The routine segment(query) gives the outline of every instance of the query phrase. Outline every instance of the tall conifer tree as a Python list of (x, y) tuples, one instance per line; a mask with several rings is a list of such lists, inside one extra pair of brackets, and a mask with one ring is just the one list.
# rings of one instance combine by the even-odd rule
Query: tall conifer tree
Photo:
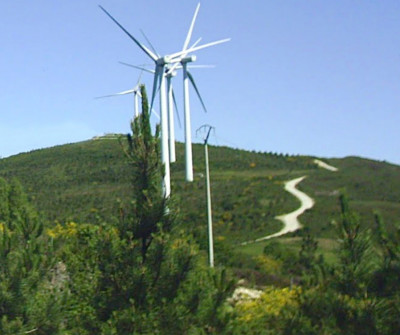
[(127, 145), (124, 150), (132, 167), (133, 201), (133, 205), (131, 209), (132, 213), (124, 213), (121, 231), (124, 234), (131, 234), (132, 238), (141, 240), (142, 260), (145, 263), (147, 251), (153, 239), (153, 234), (160, 229), (165, 230), (170, 230), (170, 222), (168, 213), (166, 200), (162, 193), (161, 187), (161, 183), (164, 167), (160, 161), (159, 142), (159, 135), (160, 129), (157, 125), (154, 137), (151, 131), (150, 116), (146, 91), (144, 85), (141, 86), (142, 106), (142, 113), (132, 121), (131, 125), (132, 133), (127, 135)]

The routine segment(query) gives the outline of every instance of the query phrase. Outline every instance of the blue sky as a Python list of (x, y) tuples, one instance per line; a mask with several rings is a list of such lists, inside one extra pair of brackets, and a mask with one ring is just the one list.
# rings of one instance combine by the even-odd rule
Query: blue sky
[[(216, 68), (192, 70), (209, 112), (204, 114), (193, 91), (191, 95), (193, 140), (197, 141), (194, 130), (206, 123), (216, 127), (216, 134), (210, 140), (211, 144), (231, 146), (251, 150), (313, 155), (323, 157), (361, 156), (400, 164), (400, 1), (316, 1), (312, 0), (284, 1), (235, 0), (225, 1), (202, 1), (192, 40), (202, 37), (202, 44), (231, 36), (231, 42), (196, 52), (197, 64), (214, 64)], [(151, 64), (146, 55), (100, 10), (98, 4), (104, 7), (137, 38), (144, 42), (140, 29), (144, 31), (160, 54), (167, 54), (181, 50), (197, 1), (193, 0), (146, 1), (110, 0), (95, 1), (89, 0), (2, 0), (0, 4), (0, 112), (0, 156), (4, 157), (29, 150), (88, 139), (94, 136), (112, 132), (127, 133), (133, 113), (133, 98), (128, 96), (97, 100), (93, 97), (129, 90), (136, 84), (140, 71), (122, 66), (118, 61), (140, 64)], [(183, 110), (181, 77), (180, 73), (174, 83), (181, 115)], [(143, 81), (151, 92), (152, 75), (143, 74)], [(183, 130), (177, 127), (177, 139), (183, 141)]]

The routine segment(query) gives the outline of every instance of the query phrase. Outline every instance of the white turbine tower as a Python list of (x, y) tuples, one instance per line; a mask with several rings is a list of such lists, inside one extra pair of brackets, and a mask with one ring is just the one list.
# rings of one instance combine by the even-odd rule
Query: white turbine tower
[(172, 84), (172, 78), (177, 74), (174, 71), (170, 72), (169, 71), (165, 73), (165, 74), (167, 81), (168, 106), (168, 110), (169, 142), (169, 146), (170, 162), (173, 163), (176, 161), (175, 142), (175, 137), (174, 114), (174, 96)]
[[(190, 81), (198, 96), (205, 111), (207, 111), (193, 77), (188, 70), (188, 63), (196, 61), (196, 55), (186, 56), (190, 53), (199, 49), (192, 47), (188, 49), (188, 47), (192, 34), (197, 15), (200, 8), (200, 2), (196, 8), (190, 27), (183, 46), (180, 62), (183, 69), (184, 112), (184, 121), (185, 143), (185, 161), (186, 179), (189, 183), (193, 181), (193, 170), (191, 125), (190, 105), (189, 92), (189, 81)], [(212, 45), (220, 44), (229, 41), (230, 38), (222, 40), (213, 43)], [(170, 67), (169, 71), (173, 71), (179, 67), (177, 63)]]
[[(151, 105), (151, 110), (153, 105), (154, 99), (157, 92), (159, 89), (160, 97), (161, 131), (161, 150), (162, 162), (165, 168), (165, 173), (163, 183), (163, 191), (166, 198), (170, 197), (170, 166), (168, 144), (168, 131), (166, 91), (165, 78), (165, 69), (167, 64), (177, 64), (189, 53), (218, 44), (228, 41), (229, 39), (217, 41), (194, 47), (187, 49), (187, 46), (190, 40), (192, 27), (194, 24), (195, 16), (192, 22), (191, 28), (185, 41), (184, 50), (169, 55), (161, 56), (157, 55), (141, 43), (133, 36), (110, 14), (101, 6), (99, 6), (104, 13), (127, 34), (144, 53), (154, 61), (155, 67)], [(195, 15), (196, 17), (199, 6), (198, 4)]]
[[(169, 146), (169, 151), (170, 163), (174, 163), (176, 161), (175, 142), (175, 134), (174, 113), (174, 105), (176, 110), (179, 124), (180, 124), (180, 120), (179, 115), (177, 111), (177, 106), (174, 94), (172, 83), (172, 78), (177, 75), (175, 71), (169, 72), (167, 67), (164, 75), (166, 76), (167, 84), (167, 94), (168, 116), (168, 124)], [(155, 71), (147, 69), (141, 66), (137, 66), (123, 62), (120, 62), (121, 64), (141, 70), (150, 73), (154, 75)]]
[(120, 96), (132, 94), (134, 95), (134, 115), (136, 118), (139, 114), (139, 103), (138, 98), (141, 97), (140, 89), (140, 85), (141, 73), (140, 75), (136, 85), (133, 89), (128, 90), (113, 94), (104, 96), (96, 97), (96, 99), (106, 98), (111, 97)]
[(153, 60), (155, 64), (155, 70), (153, 86), (153, 90), (150, 111), (152, 108), (158, 85), (160, 90), (160, 104), (161, 126), (161, 159), (164, 166), (163, 192), (165, 199), (169, 197), (171, 192), (170, 183), (170, 172), (168, 146), (168, 135), (166, 107), (166, 98), (164, 74), (164, 67), (170, 61), (170, 57), (166, 56), (162, 57), (158, 56), (145, 46), (143, 45), (133, 36), (113, 17), (101, 6), (99, 6), (107, 16), (123, 30), (147, 56)]

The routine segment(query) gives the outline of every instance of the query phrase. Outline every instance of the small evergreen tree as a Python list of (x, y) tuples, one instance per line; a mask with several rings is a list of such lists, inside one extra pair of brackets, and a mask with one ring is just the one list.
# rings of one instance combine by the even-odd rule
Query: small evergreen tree
[(157, 126), (155, 136), (152, 135), (151, 129), (149, 108), (146, 91), (144, 86), (141, 87), (142, 105), (142, 113), (136, 118), (131, 123), (132, 134), (127, 134), (127, 146), (123, 146), (125, 152), (129, 162), (132, 167), (133, 202), (129, 212), (122, 211), (120, 230), (122, 237), (141, 241), (142, 262), (145, 262), (148, 249), (153, 240), (153, 234), (160, 230), (165, 231), (170, 230), (170, 217), (168, 213), (166, 200), (161, 191), (160, 187), (163, 174), (163, 168), (159, 156), (159, 126)]
[(38, 216), (29, 203), (20, 183), (14, 179), (9, 185), (4, 179), (0, 179), (0, 198), (2, 202), (0, 212), (1, 219), (0, 224), (0, 334), (13, 334), (26, 333), (31, 331), (37, 334), (59, 334), (63, 328), (63, 317), (62, 310), (64, 305), (65, 285), (54, 276), (56, 265), (51, 246), (48, 239), (43, 233), (43, 225)]
[(374, 262), (375, 258), (373, 257), (371, 240), (369, 231), (361, 230), (361, 226), (359, 218), (356, 213), (352, 212), (349, 208), (348, 200), (346, 194), (340, 195), (340, 204), (342, 220), (338, 227), (338, 231), (340, 246), (339, 250), (340, 260), (338, 268), (336, 269), (337, 281), (340, 291), (351, 296), (364, 296), (366, 292), (369, 280), (374, 269)]
[(329, 270), (325, 263), (322, 255), (317, 255), (318, 245), (318, 241), (312, 236), (307, 228), (305, 228), (298, 260), (302, 273), (302, 284), (307, 286), (308, 285), (313, 285), (324, 284), (324, 282), (327, 278)]

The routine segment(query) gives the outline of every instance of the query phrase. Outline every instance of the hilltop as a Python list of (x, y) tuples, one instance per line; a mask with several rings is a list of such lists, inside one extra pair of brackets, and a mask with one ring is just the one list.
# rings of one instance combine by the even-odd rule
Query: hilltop
[[(274, 217), (289, 212), (300, 206), (298, 200), (283, 190), (284, 182), (304, 175), (309, 176), (297, 186), (315, 200), (315, 206), (300, 217), (300, 221), (319, 237), (330, 237), (334, 229), (333, 222), (339, 219), (338, 195), (345, 187), (353, 208), (361, 214), (362, 220), (369, 224), (372, 220), (373, 210), (379, 210), (391, 230), (400, 220), (400, 167), (392, 164), (355, 157), (321, 160), (338, 168), (337, 173), (320, 167), (314, 161), (316, 157), (306, 156), (292, 156), (273, 153), (252, 152), (225, 147), (209, 146), (215, 238), (238, 243), (278, 231), (282, 224)], [(10, 179), (16, 177), (21, 181), (31, 199), (50, 224), (56, 221), (63, 223), (70, 221), (81, 223), (107, 221), (118, 215), (118, 201), (129, 202), (130, 171), (117, 135), (23, 153), (0, 160), (0, 176)], [(194, 144), (193, 148), (195, 179), (193, 183), (184, 183), (184, 167), (183, 144), (177, 143), (177, 162), (172, 167), (172, 186), (173, 196), (180, 209), (180, 214), (192, 229), (202, 232), (206, 224), (203, 145)]]

